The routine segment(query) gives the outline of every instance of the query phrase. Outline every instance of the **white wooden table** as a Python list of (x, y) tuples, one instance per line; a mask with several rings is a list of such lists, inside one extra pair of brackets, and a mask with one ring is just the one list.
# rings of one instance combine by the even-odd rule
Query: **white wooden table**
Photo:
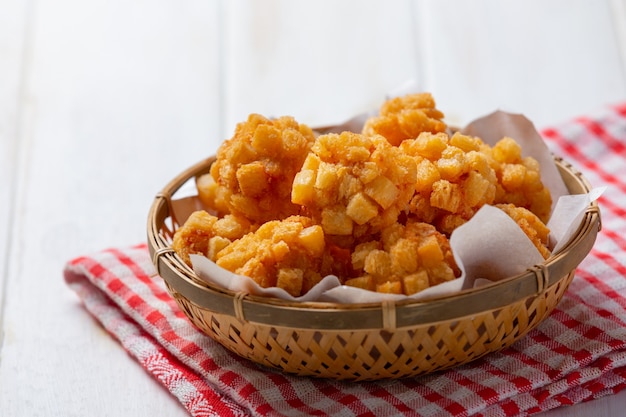
[[(526, 114), (538, 127), (558, 123), (626, 98), (626, 0), (440, 1), (320, 1), (108, 0), (0, 0), (0, 416), (120, 416), (185, 415), (185, 410), (92, 319), (62, 280), (61, 271), (67, 259), (106, 248), (144, 242), (147, 211), (156, 192), (179, 171), (215, 151), (219, 143), (230, 135), (236, 123), (252, 112), (272, 116), (288, 114), (309, 125), (337, 123), (356, 113), (379, 106), (386, 92), (413, 78), (423, 90), (432, 92), (451, 123), (461, 124), (498, 108)], [(626, 392), (585, 404), (547, 412), (548, 416), (621, 416), (626, 405)]]

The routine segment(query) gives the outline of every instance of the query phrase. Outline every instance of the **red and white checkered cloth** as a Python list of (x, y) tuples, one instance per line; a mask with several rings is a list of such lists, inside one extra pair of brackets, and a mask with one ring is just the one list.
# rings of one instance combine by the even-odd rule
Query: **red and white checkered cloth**
[(290, 416), (298, 415), (345, 416), (417, 415), (428, 416), (510, 416), (527, 415), (616, 393), (626, 386), (626, 184), (619, 179), (626, 178), (626, 102), (553, 128), (544, 129), (542, 133), (554, 153), (563, 157), (584, 173), (594, 186), (607, 185), (608, 189), (600, 200), (603, 228), (591, 253), (581, 264), (569, 289), (556, 309), (543, 323), (510, 348), (454, 369), (418, 378), (355, 383), (297, 377), (270, 371), (231, 353), (193, 327), (165, 290), (163, 282), (156, 274), (145, 245), (107, 250), (69, 261), (64, 272), (65, 280), (78, 294), (85, 306), (140, 364), (166, 387), (194, 416), (229, 415)]

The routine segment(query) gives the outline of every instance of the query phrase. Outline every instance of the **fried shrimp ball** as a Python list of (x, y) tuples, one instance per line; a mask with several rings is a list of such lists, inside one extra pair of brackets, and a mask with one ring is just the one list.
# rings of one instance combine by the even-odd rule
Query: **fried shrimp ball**
[(210, 176), (198, 178), (197, 183), (200, 199), (210, 208), (220, 213), (236, 213), (246, 217), (254, 222), (261, 223), (271, 220), (282, 219), (299, 213), (299, 207), (290, 201), (291, 188), (294, 177), (299, 170), (315, 139), (313, 132), (308, 126), (296, 122), (293, 118), (286, 116), (271, 120), (257, 114), (251, 114), (246, 121), (238, 124), (232, 138), (225, 141), (218, 150), (216, 160), (211, 167)]
[(413, 141), (404, 141), (399, 148), (407, 154), (413, 155), (417, 162), (417, 180), (415, 184), (415, 193), (409, 204), (409, 210), (418, 220), (435, 225), (439, 231), (448, 235), (457, 227), (469, 220), (479, 208), (486, 204), (492, 204), (496, 195), (497, 176), (489, 161), (489, 157), (482, 152), (489, 147), (483, 143), (481, 139), (456, 133), (451, 137), (444, 133), (433, 134), (426, 132)]
[(432, 286), (454, 279), (460, 275), (460, 271), (456, 265), (453, 257), (448, 239), (431, 225), (421, 222), (411, 220), (405, 225), (397, 223), (387, 228), (382, 232), (380, 240), (373, 240), (357, 245), (352, 254), (352, 269), (363, 272), (361, 276), (346, 280), (344, 284), (380, 292), (411, 295)]
[(367, 136), (358, 133), (344, 132), (340, 134), (330, 134), (319, 136), (315, 142), (300, 171), (295, 177), (292, 190), (291, 201), (304, 207), (314, 220), (320, 224), (327, 235), (348, 236), (359, 237), (368, 234), (375, 233), (396, 222), (399, 214), (405, 209), (413, 193), (416, 179), (416, 166), (414, 158), (404, 154), (400, 149), (391, 145), (381, 135)]
[(212, 215), (205, 211), (201, 210), (192, 213), (182, 226), (176, 230), (173, 238), (172, 247), (187, 265), (191, 266), (189, 255), (194, 254), (202, 255), (214, 260), (216, 253), (231, 242), (240, 238), (255, 228), (246, 218), (234, 215), (227, 215), (221, 218)]
[(446, 131), (447, 125), (442, 121), (444, 114), (436, 109), (434, 100), (431, 94), (427, 93), (407, 95), (390, 99), (383, 103), (377, 117), (372, 117), (367, 120), (363, 128), (363, 133), (369, 135), (379, 134), (386, 138), (392, 145), (397, 146), (405, 139), (413, 139), (423, 132), (437, 133)]
[(282, 288), (295, 297), (305, 293), (323, 278), (320, 272), (322, 260), (325, 252), (324, 233), (321, 226), (314, 224), (310, 218), (299, 216), (292, 216), (282, 220), (276, 220), (267, 222), (260, 226), (254, 233), (250, 233), (226, 246), (216, 254), (215, 261), (217, 265), (232, 272), (250, 277), (262, 287), (277, 287)]
[(548, 247), (550, 229), (542, 222), (540, 218), (526, 208), (516, 206), (512, 204), (498, 204), (495, 206), (502, 210), (517, 223), (522, 230), (529, 238), (545, 259), (549, 257), (551, 253)]
[(543, 185), (541, 179), (540, 166), (537, 160), (531, 157), (522, 158), (520, 145), (513, 138), (505, 137), (495, 144), (490, 152), (492, 163), (498, 179), (498, 184), (494, 203), (510, 203), (528, 209), (540, 218), (543, 223), (548, 221), (551, 211), (552, 200), (549, 189)]

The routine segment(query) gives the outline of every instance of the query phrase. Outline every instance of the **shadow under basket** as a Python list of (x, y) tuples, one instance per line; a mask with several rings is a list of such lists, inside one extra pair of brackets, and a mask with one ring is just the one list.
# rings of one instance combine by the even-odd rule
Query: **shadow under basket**
[[(511, 345), (543, 321), (559, 302), (574, 276), (576, 268), (591, 250), (601, 226), (599, 207), (596, 202), (590, 204), (576, 233), (561, 251), (523, 273), (495, 284), (425, 301), (411, 301), (353, 304), (314, 302), (294, 302), (233, 292), (204, 282), (181, 260), (171, 247), (173, 232), (187, 217), (173, 210), (174, 194), (185, 184), (208, 172), (213, 161), (213, 156), (189, 168), (172, 180), (157, 196), (149, 212), (148, 227), (148, 246), (156, 268), (174, 299), (193, 324), (222, 345), (241, 356), (268, 367), (292, 374), (344, 380), (373, 380), (416, 376), (461, 365)], [(556, 165), (571, 194), (588, 193), (590, 184), (566, 162), (556, 158)]]

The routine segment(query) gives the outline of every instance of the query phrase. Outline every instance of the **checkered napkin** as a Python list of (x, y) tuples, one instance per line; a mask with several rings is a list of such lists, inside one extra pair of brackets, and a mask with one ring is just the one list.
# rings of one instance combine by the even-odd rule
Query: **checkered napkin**
[(603, 228), (590, 255), (583, 261), (561, 303), (543, 323), (511, 347), (454, 369), (416, 378), (373, 382), (341, 382), (291, 376), (269, 370), (232, 354), (191, 325), (164, 288), (163, 281), (156, 274), (145, 245), (103, 251), (69, 261), (64, 271), (65, 280), (78, 295), (86, 307), (138, 362), (170, 391), (193, 416), (232, 415), (290, 416), (300, 415), (351, 416), (419, 415), (426, 416), (510, 416), (527, 415), (616, 393), (626, 386), (626, 184), (619, 179), (626, 178), (626, 102), (553, 128), (544, 129), (542, 133), (553, 152), (573, 164), (594, 186), (607, 185), (608, 189), (600, 200)]

